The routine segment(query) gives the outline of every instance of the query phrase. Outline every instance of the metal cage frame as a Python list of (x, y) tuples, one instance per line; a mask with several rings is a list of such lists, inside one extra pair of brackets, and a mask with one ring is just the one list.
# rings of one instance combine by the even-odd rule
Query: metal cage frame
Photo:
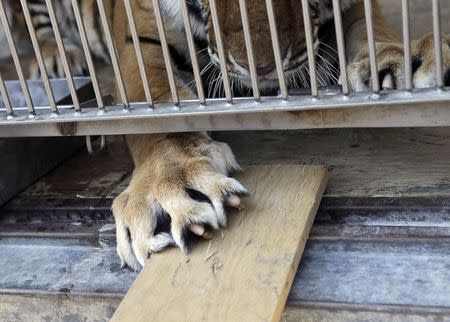
[[(225, 98), (207, 100), (203, 87), (186, 1), (180, 0), (189, 51), (193, 69), (198, 100), (181, 101), (177, 92), (173, 70), (158, 0), (152, 0), (173, 102), (157, 103), (153, 101), (141, 50), (132, 7), (130, 0), (124, 0), (128, 21), (145, 96), (145, 102), (129, 102), (123, 79), (114, 40), (102, 0), (97, 0), (98, 7), (117, 86), (119, 103), (109, 104), (101, 91), (85, 28), (77, 0), (71, 1), (92, 85), (95, 100), (87, 104), (79, 99), (73, 75), (65, 51), (53, 5), (51, 0), (45, 0), (62, 62), (72, 102), (68, 105), (57, 104), (28, 8), (27, 0), (20, 1), (48, 100), (49, 106), (35, 106), (22, 67), (5, 8), (4, 0), (0, 0), (0, 17), (18, 76), (26, 105), (18, 108), (12, 106), (4, 80), (0, 73), (0, 91), (5, 107), (0, 110), (0, 137), (37, 136), (94, 135), (227, 130), (261, 130), (352, 127), (373, 127), (450, 126), (450, 93), (444, 85), (442, 46), (435, 46), (437, 88), (414, 89), (412, 81), (409, 0), (402, 0), (403, 39), (406, 86), (402, 90), (380, 91), (372, 15), (372, 0), (364, 0), (372, 81), (372, 92), (351, 92), (347, 75), (345, 47), (340, 4), (340, 0), (333, 0), (333, 6), (341, 85), (330, 89), (322, 89), (318, 87), (309, 4), (308, 0), (302, 0), (311, 88), (309, 95), (289, 95), (284, 73), (273, 5), (273, 0), (266, 0), (267, 13), (280, 89), (279, 96), (261, 97), (256, 71), (246, 0), (239, 0), (253, 93), (253, 97), (243, 98), (233, 97), (226, 65), (224, 47), (218, 17), (216, 0), (210, 0), (212, 20), (218, 48), (218, 53), (224, 86)], [(434, 43), (440, 44), (441, 34), (439, 0), (432, 0)]]

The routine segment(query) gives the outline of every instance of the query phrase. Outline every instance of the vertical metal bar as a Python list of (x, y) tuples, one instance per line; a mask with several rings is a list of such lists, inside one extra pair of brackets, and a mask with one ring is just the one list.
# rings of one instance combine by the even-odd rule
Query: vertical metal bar
[(279, 83), (281, 93), (281, 97), (286, 100), (288, 97), (288, 88), (287, 88), (285, 76), (283, 64), (283, 60), (281, 52), (276, 20), (273, 4), (273, 0), (266, 0), (266, 4), (268, 15), (269, 24), (271, 35), (273, 49), (276, 67)]
[(365, 13), (367, 33), (369, 52), (371, 71), (372, 84), (372, 88), (375, 93), (379, 93), (380, 89), (378, 70), (376, 52), (376, 47), (374, 31), (373, 24), (373, 15), (372, 0), (364, 0)]
[(56, 17), (52, 2), (52, 0), (45, 0), (48, 10), (48, 12), (54, 34), (56, 42), (59, 52), (63, 67), (67, 80), (68, 86), (70, 91), (73, 104), (76, 111), (80, 112), (81, 108), (73, 78), (71, 67), (69, 64), (64, 45)]
[(34, 106), (29, 90), (28, 85), (25, 79), (24, 74), (20, 62), (17, 50), (13, 36), (11, 30), (3, 1), (5, 0), (0, 0), (0, 19), (2, 23), (7, 40), (14, 63), (19, 79), (24, 96), (30, 115), (31, 116), (35, 116), (35, 110)]
[(117, 83), (120, 96), (125, 109), (129, 109), (129, 103), (124, 83), (122, 73), (120, 67), (116, 48), (107, 16), (105, 8), (102, 0), (97, 0), (97, 3), (102, 24), (107, 44), (115, 77)]
[(230, 86), (230, 82), (227, 68), (226, 59), (221, 30), (218, 13), (217, 9), (216, 0), (209, 0), (212, 20), (214, 31), (217, 47), (219, 59), (222, 75), (225, 93), (226, 100), (231, 104), (233, 100), (232, 91)]
[[(82, 18), (78, 0), (71, 0), (72, 6), (74, 13), (75, 18), (79, 32), (84, 53), (87, 64), (89, 71), (93, 87), (99, 109), (103, 110), (105, 107), (100, 88), (96, 72), (87, 35), (83, 20)], [(22, 0), (20, 1), (26, 1)]]
[(239, 0), (241, 16), (245, 41), (248, 60), (249, 68), (251, 79), (252, 86), (254, 99), (258, 102), (260, 99), (260, 95), (258, 78), (257, 74), (255, 61), (252, 41), (250, 29), (248, 13), (246, 0)]
[(158, 32), (160, 38), (163, 55), (164, 60), (170, 88), (173, 103), (178, 106), (180, 102), (179, 99), (175, 78), (172, 65), (170, 53), (165, 33), (165, 30), (159, 3), (159, 0), (152, 0), (154, 8), (154, 10)]
[(342, 16), (342, 11), (341, 7), (340, 0), (333, 0), (333, 8), (335, 24), (337, 44), (338, 54), (340, 69), (340, 78), (342, 86), (342, 91), (344, 95), (348, 95), (350, 91), (349, 82), (348, 83), (347, 65), (345, 49), (345, 44), (343, 27)]
[(153, 107), (153, 102), (149, 85), (149, 79), (148, 79), (145, 66), (142, 52), (140, 44), (139, 37), (137, 30), (135, 19), (132, 6), (130, 0), (124, 0), (127, 15), (129, 23), (129, 26), (132, 38), (139, 70), (144, 91), (146, 99), (146, 102), (149, 107)]
[(57, 105), (55, 100), (54, 95), (50, 82), (43, 57), (37, 37), (35, 29), (33, 25), (27, 2), (26, 0), (20, 0), (23, 11), (23, 13), (27, 26), (35, 54), (37, 61), (48, 99), (52, 112), (56, 113), (58, 112)]
[(201, 105), (206, 103), (204, 90), (201, 75), (200, 69), (197, 58), (197, 52), (191, 27), (188, 9), (187, 5), (186, 0), (179, 0), (183, 17), (188, 46), (194, 75), (198, 97)]
[(440, 11), (440, 5), (439, 0), (433, 0), (432, 2), (433, 22), (434, 44), (435, 55), (436, 65), (436, 74), (437, 84), (438, 88), (444, 88), (443, 71), (443, 66), (441, 38), (441, 34)]
[(305, 33), (307, 49), (308, 57), (309, 68), (311, 87), (312, 97), (318, 97), (318, 91), (317, 76), (315, 54), (313, 36), (313, 32), (311, 22), (309, 3), (309, 0), (302, 0), (302, 7), (304, 22)]
[(12, 105), (10, 100), (9, 95), (7, 90), (3, 79), (1, 73), (0, 75), (0, 93), (2, 97), (8, 116), (13, 116), (14, 114)]
[(409, 7), (409, 0), (402, 0), (402, 15), (403, 37), (404, 56), (405, 74), (405, 88), (407, 91), (411, 91), (413, 86), (412, 71), (411, 45), (410, 34), (410, 30)]

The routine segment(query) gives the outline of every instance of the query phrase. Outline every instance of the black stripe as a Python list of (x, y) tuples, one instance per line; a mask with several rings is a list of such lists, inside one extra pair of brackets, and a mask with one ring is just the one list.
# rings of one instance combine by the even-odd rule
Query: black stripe
[(40, 23), (35, 26), (35, 30), (37, 31), (41, 29), (48, 28), (52, 28), (52, 26), (50, 22), (48, 23)]
[(48, 11), (44, 8), (34, 9), (30, 8), (29, 11), (31, 16), (35, 16), (40, 15), (47, 16), (48, 18)]
[[(188, 59), (173, 46), (172, 45), (168, 45), (170, 54), (171, 57), (173, 62), (179, 71), (192, 72), (192, 67)], [(148, 37), (144, 37), (140, 36), (139, 39), (140, 43), (144, 43), (154, 45), (161, 46), (161, 44), (160, 40)], [(126, 42), (130, 43), (134, 42), (131, 36), (127, 36), (126, 38)]]
[(169, 45), (169, 50), (173, 63), (175, 64), (179, 71), (188, 72), (192, 73), (193, 71), (192, 66), (189, 59), (184, 55), (177, 50), (174, 46)]
[[(161, 42), (157, 39), (147, 37), (143, 37), (139, 36), (139, 42), (144, 43), (146, 43), (161, 46)], [(133, 41), (132, 37), (131, 36), (127, 36), (126, 38), (126, 42), (132, 43)]]
[(204, 23), (206, 23), (203, 13), (202, 5), (196, 1), (188, 1), (187, 3), (189, 12), (196, 17), (196, 18)]

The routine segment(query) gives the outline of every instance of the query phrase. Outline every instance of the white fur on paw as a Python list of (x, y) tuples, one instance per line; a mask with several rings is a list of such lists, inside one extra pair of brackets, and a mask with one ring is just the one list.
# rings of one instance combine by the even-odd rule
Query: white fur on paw
[(414, 86), (417, 88), (428, 88), (433, 87), (437, 85), (437, 81), (435, 73), (435, 70), (428, 72), (423, 71), (419, 70), (414, 74), (413, 79)]
[(357, 92), (364, 91), (368, 90), (369, 89), (365, 83), (364, 79), (369, 77), (369, 75), (365, 75), (365, 76), (361, 75), (361, 71), (363, 66), (359, 63), (352, 63), (347, 66), (347, 67), (349, 82), (352, 87), (353, 90)]
[(168, 247), (176, 245), (175, 241), (170, 233), (160, 233), (160, 234), (153, 236), (150, 240), (150, 250), (153, 252), (159, 252), (163, 250)]

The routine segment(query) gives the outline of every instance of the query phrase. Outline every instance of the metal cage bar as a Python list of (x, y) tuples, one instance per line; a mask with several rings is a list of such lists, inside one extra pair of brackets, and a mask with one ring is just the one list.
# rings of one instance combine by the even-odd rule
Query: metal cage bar
[[(95, 68), (88, 39), (85, 26), (82, 18), (78, 0), (71, 0), (73, 10), (83, 49), (87, 65), (91, 79), (97, 103), (99, 110), (105, 110), (105, 105), (100, 88), (97, 74)], [(22, 0), (20, 1), (26, 1)]]
[(403, 36), (404, 58), (405, 82), (405, 90), (411, 91), (413, 87), (412, 70), (411, 46), (410, 33), (410, 29), (409, 6), (409, 0), (402, 0), (402, 24)]
[(21, 66), (19, 57), (14, 39), (11, 30), (8, 17), (6, 13), (3, 1), (5, 0), (0, 0), (0, 19), (2, 23), (9, 47), (20, 83), (27, 106), (29, 112), (29, 116), (31, 117), (35, 116), (35, 109), (30, 93), (29, 88), (27, 83)]
[(177, 88), (174, 73), (170, 55), (169, 47), (167, 42), (163, 20), (159, 3), (159, 0), (152, 0), (156, 21), (158, 32), (160, 38), (163, 55), (165, 65), (169, 83), (169, 85), (172, 97), (172, 101), (177, 107), (180, 102)]
[(253, 47), (248, 14), (247, 4), (247, 0), (239, 0), (240, 10), (244, 36), (247, 54), (248, 62), (252, 86), (253, 94), (255, 101), (259, 101), (261, 97), (259, 86), (258, 77), (257, 73)]
[(305, 34), (307, 49), (310, 80), (311, 93), (313, 97), (318, 97), (319, 93), (318, 91), (317, 76), (316, 64), (314, 44), (312, 24), (311, 25), (310, 6), (309, 0), (302, 0), (302, 6), (304, 22)]
[(200, 104), (205, 105), (206, 101), (200, 69), (197, 57), (197, 52), (193, 34), (189, 14), (187, 4), (185, 0), (179, 0), (183, 17), (184, 24), (188, 46), (189, 52), (195, 80), (197, 93)]
[(441, 28), (440, 17), (440, 4), (439, 0), (433, 0), (432, 3), (433, 22), (434, 44), (435, 55), (436, 65), (436, 73), (437, 87), (440, 89), (444, 87), (443, 67), (442, 48), (441, 42), (442, 42)]
[(127, 15), (129, 23), (129, 26), (136, 55), (136, 57), (143, 87), (146, 100), (146, 103), (150, 106), (148, 107), (153, 107), (153, 101), (149, 84), (149, 80), (146, 71), (145, 65), (141, 48), (139, 38), (132, 6), (130, 0), (123, 0), (124, 2)]
[(214, 33), (217, 45), (217, 52), (219, 59), (220, 66), (223, 80), (225, 95), (227, 102), (232, 103), (233, 101), (233, 96), (228, 72), (224, 47), (221, 28), (219, 22), (219, 16), (218, 16), (216, 0), (210, 0), (209, 3), (210, 3), (211, 15), (214, 31)]
[(365, 15), (366, 23), (367, 35), (369, 51), (369, 55), (371, 71), (372, 87), (373, 91), (377, 94), (380, 92), (380, 88), (377, 62), (375, 37), (373, 23), (373, 13), (372, 0), (364, 0)]
[(342, 18), (342, 11), (341, 7), (340, 0), (333, 0), (333, 11), (335, 23), (336, 35), (338, 53), (338, 57), (340, 69), (340, 79), (342, 87), (342, 91), (344, 95), (348, 95), (350, 92), (350, 88), (348, 79), (347, 68), (347, 62), (345, 52), (345, 45), (343, 25)]
[(27, 1), (25, 0), (20, 0), (25, 20), (29, 33), (32, 44), (35, 54), (41, 76), (43, 81), (47, 96), (51, 109), (53, 113), (58, 113), (58, 108), (55, 100), (53, 91), (50, 82), (43, 57), (38, 40), (35, 29), (33, 25)]
[(415, 127), (435, 127), (450, 126), (450, 110), (448, 106), (450, 99), (450, 91), (443, 91), (436, 96), (436, 89), (417, 89), (408, 95), (401, 90), (386, 91), (378, 100), (368, 99), (367, 93), (352, 93), (351, 99), (344, 100), (341, 95), (321, 96), (321, 99), (312, 100), (310, 95), (293, 96), (282, 104), (279, 97), (265, 97), (256, 105), (253, 98), (236, 98), (233, 105), (224, 105), (224, 100), (209, 100), (207, 109), (199, 109), (198, 101), (185, 101), (182, 109), (174, 109), (172, 103), (159, 104), (154, 110), (150, 110), (146, 104), (133, 104), (133, 113), (124, 113), (120, 106), (110, 108), (109, 112), (99, 115), (96, 109), (85, 109), (84, 113), (75, 114), (60, 108), (59, 123), (53, 121), (50, 116), (41, 116), (35, 119), (22, 118), (18, 110), (13, 122), (0, 117), (0, 137), (23, 136), (51, 136), (152, 133), (242, 130), (276, 130), (326, 128)]
[(279, 84), (281, 93), (281, 97), (286, 100), (288, 97), (288, 89), (285, 76), (283, 64), (283, 60), (281, 52), (278, 32), (277, 27), (276, 19), (273, 4), (273, 0), (266, 0), (266, 5), (268, 14), (268, 18), (273, 48), (276, 67), (277, 75), (279, 80)]
[(14, 115), (14, 113), (12, 105), (10, 100), (9, 95), (7, 90), (2, 76), (0, 72), (0, 93), (3, 99), (4, 105), (5, 103), (5, 108), (8, 116), (10, 117)]
[(56, 42), (59, 52), (64, 71), (67, 79), (67, 82), (71, 96), (74, 107), (77, 112), (81, 112), (81, 107), (75, 85), (71, 68), (69, 64), (65, 48), (64, 42), (63, 42), (59, 27), (55, 12), (53, 7), (52, 0), (45, 0), (47, 7), (50, 19)]
[(121, 70), (117, 53), (116, 47), (110, 26), (109, 25), (107, 17), (105, 8), (102, 0), (97, 0), (97, 3), (102, 24), (108, 48), (114, 73), (120, 96), (120, 97), (125, 109), (128, 109), (130, 104), (128, 98)]

